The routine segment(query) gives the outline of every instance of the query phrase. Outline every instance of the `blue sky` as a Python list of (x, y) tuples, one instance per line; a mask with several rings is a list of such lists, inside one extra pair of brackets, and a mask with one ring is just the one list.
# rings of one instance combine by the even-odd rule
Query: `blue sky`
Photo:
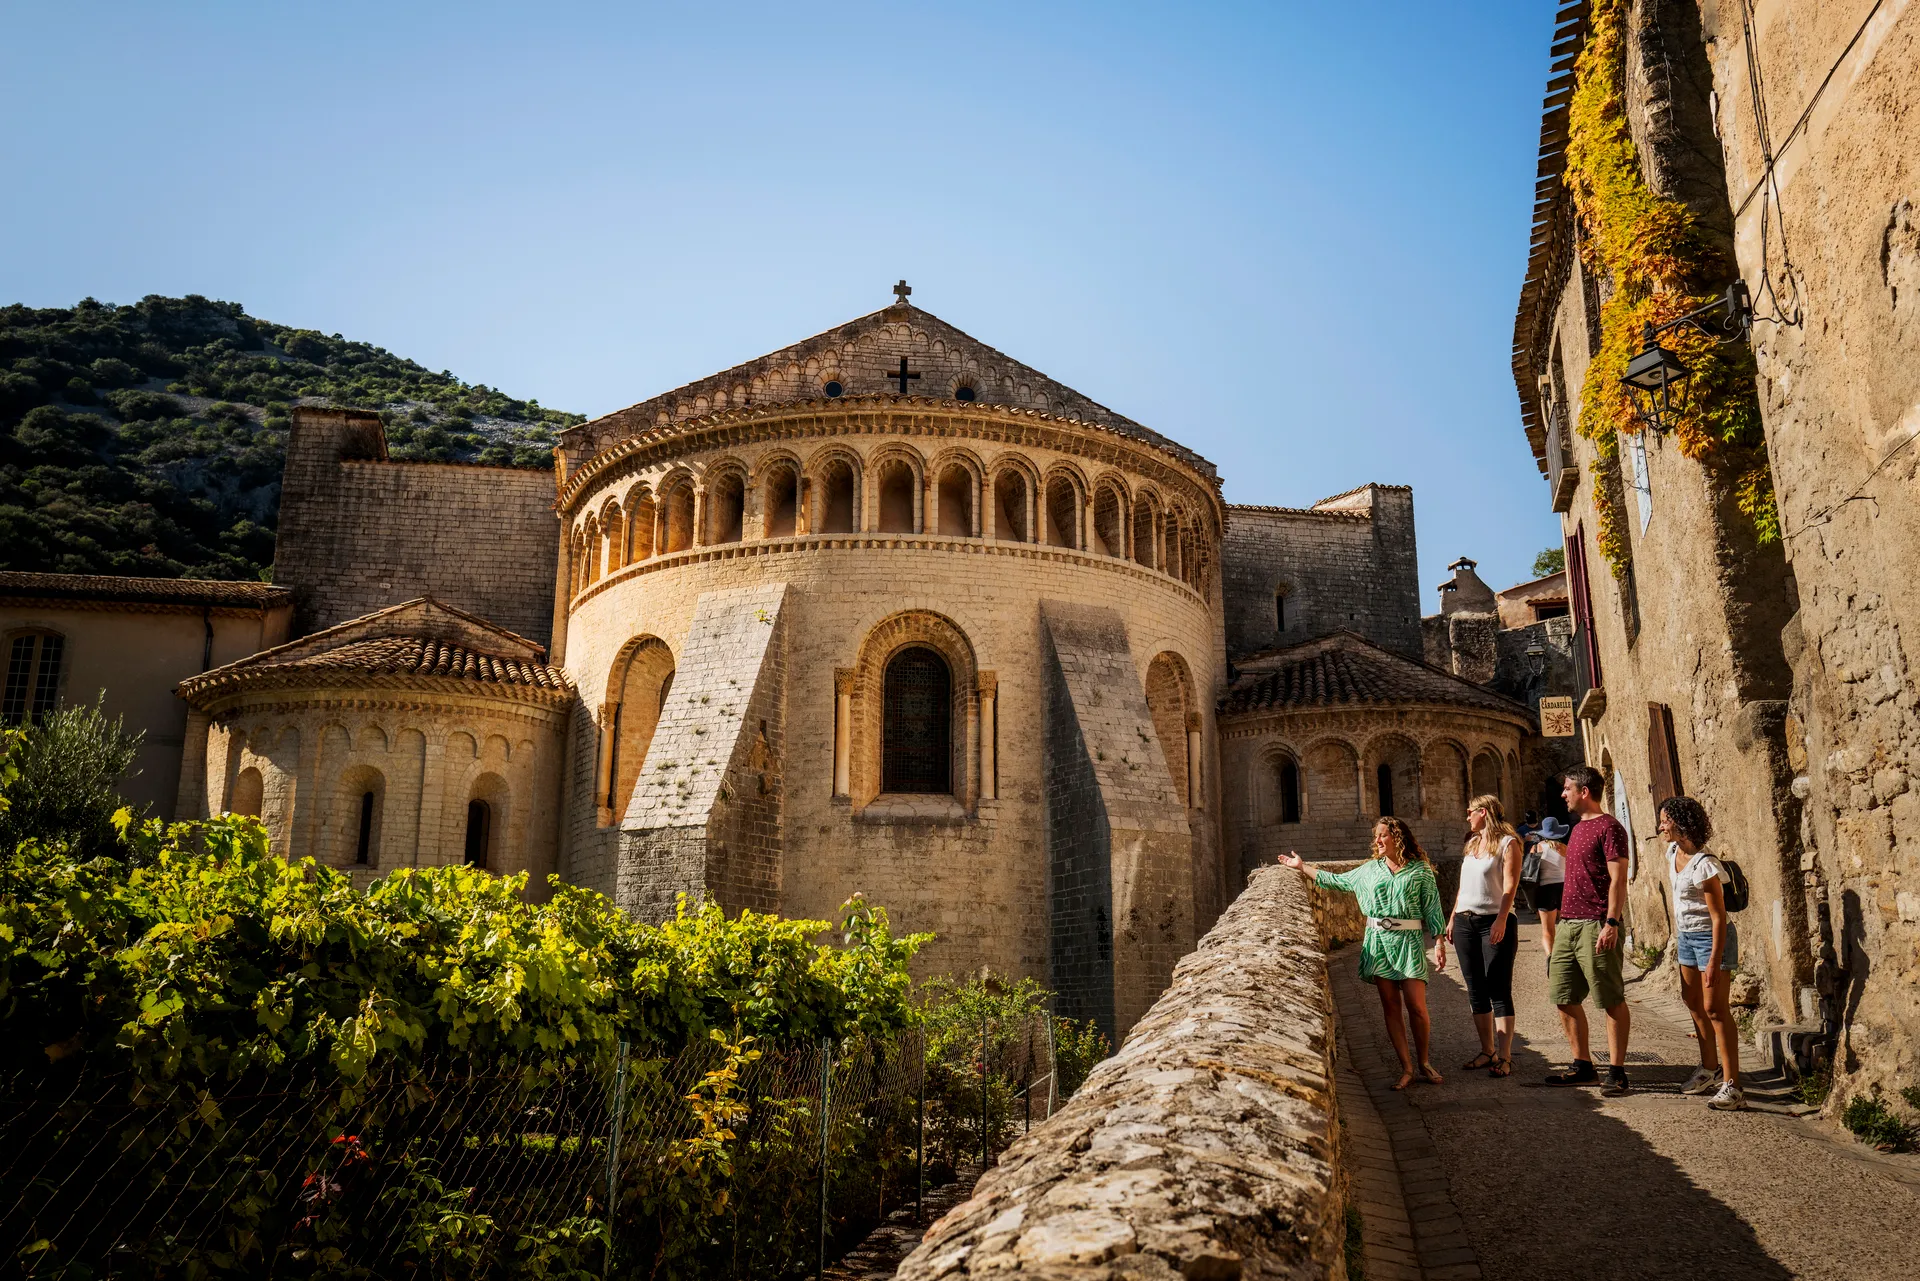
[(1302, 505), (1369, 480), (1414, 485), (1425, 610), (1449, 560), (1465, 552), (1497, 586), (1519, 580), (1558, 532), (1520, 428), (1508, 354), (1525, 253), (1552, 5), (1483, 0), (1470, 4), (357, 4), (0, 4), (0, 157), (12, 192), (0, 206), (0, 300), (45, 306), (191, 292), (241, 302), (255, 315), (360, 339), (547, 405), (593, 414), (617, 408), (886, 305), (895, 278), (912, 282), (915, 304), (1213, 459), (1229, 501)]

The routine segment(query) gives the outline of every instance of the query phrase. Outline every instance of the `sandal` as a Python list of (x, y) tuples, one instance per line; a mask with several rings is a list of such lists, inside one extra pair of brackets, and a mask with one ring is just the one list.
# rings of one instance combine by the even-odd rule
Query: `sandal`
[(1471, 1061), (1462, 1065), (1462, 1071), (1471, 1071), (1487, 1068), (1498, 1062), (1497, 1056), (1483, 1050)]
[(1415, 1078), (1416, 1074), (1412, 1069), (1405, 1069), (1397, 1083), (1391, 1087), (1394, 1091), (1402, 1091), (1408, 1088)]
[(1513, 1070), (1511, 1058), (1497, 1058), (1488, 1069), (1489, 1076), (1497, 1078), (1509, 1077)]
[(1429, 1063), (1424, 1063), (1420, 1067), (1418, 1076), (1421, 1080), (1429, 1084), (1440, 1084), (1445, 1080), (1440, 1073)]

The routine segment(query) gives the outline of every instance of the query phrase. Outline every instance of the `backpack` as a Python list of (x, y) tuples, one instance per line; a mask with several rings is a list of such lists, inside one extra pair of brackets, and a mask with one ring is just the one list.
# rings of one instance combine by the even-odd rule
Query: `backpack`
[(1723, 901), (1726, 912), (1733, 913), (1744, 911), (1749, 906), (1749, 889), (1747, 879), (1738, 864), (1730, 859), (1717, 859), (1723, 873)]

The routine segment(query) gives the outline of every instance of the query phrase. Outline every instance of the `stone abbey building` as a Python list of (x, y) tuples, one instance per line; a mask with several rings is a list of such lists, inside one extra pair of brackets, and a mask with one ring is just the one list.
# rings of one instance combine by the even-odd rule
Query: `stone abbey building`
[(761, 358), (566, 431), (553, 473), (389, 461), (377, 415), (311, 406), (296, 411), (285, 472), (274, 588), (291, 594), (290, 640), (188, 676), (177, 817), (241, 810), (263, 817), (277, 850), (319, 858), (369, 880), (393, 868), (463, 862), (590, 885), (645, 918), (668, 914), (681, 893), (757, 910), (824, 919), (856, 891), (888, 906), (901, 928), (938, 932), (923, 969), (1031, 974), (1062, 993), (1062, 1009), (1125, 1031), (1259, 863), (1290, 847), (1314, 856), (1356, 856), (1377, 813), (1404, 815), (1437, 851), (1457, 852), (1469, 793), (1514, 793), (1528, 708), (1423, 660), (1410, 490), (1371, 484), (1301, 510), (1227, 505), (1207, 460), (907, 304), (895, 305)]

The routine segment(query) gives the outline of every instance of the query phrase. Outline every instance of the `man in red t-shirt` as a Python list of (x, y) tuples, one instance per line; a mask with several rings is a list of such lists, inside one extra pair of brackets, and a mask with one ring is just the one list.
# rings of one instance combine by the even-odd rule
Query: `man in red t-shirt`
[(1559, 1009), (1573, 1059), (1572, 1069), (1545, 1077), (1548, 1085), (1586, 1084), (1600, 1079), (1591, 1060), (1588, 1021), (1582, 1002), (1589, 996), (1606, 1012), (1610, 1067), (1603, 1095), (1616, 1096), (1629, 1092), (1626, 1064), (1631, 1014), (1625, 997), (1622, 961), (1622, 921), (1625, 909), (1630, 834), (1601, 807), (1605, 779), (1598, 769), (1582, 764), (1564, 772), (1562, 795), (1575, 822), (1566, 844), (1565, 877), (1560, 917), (1549, 965), (1549, 996)]

